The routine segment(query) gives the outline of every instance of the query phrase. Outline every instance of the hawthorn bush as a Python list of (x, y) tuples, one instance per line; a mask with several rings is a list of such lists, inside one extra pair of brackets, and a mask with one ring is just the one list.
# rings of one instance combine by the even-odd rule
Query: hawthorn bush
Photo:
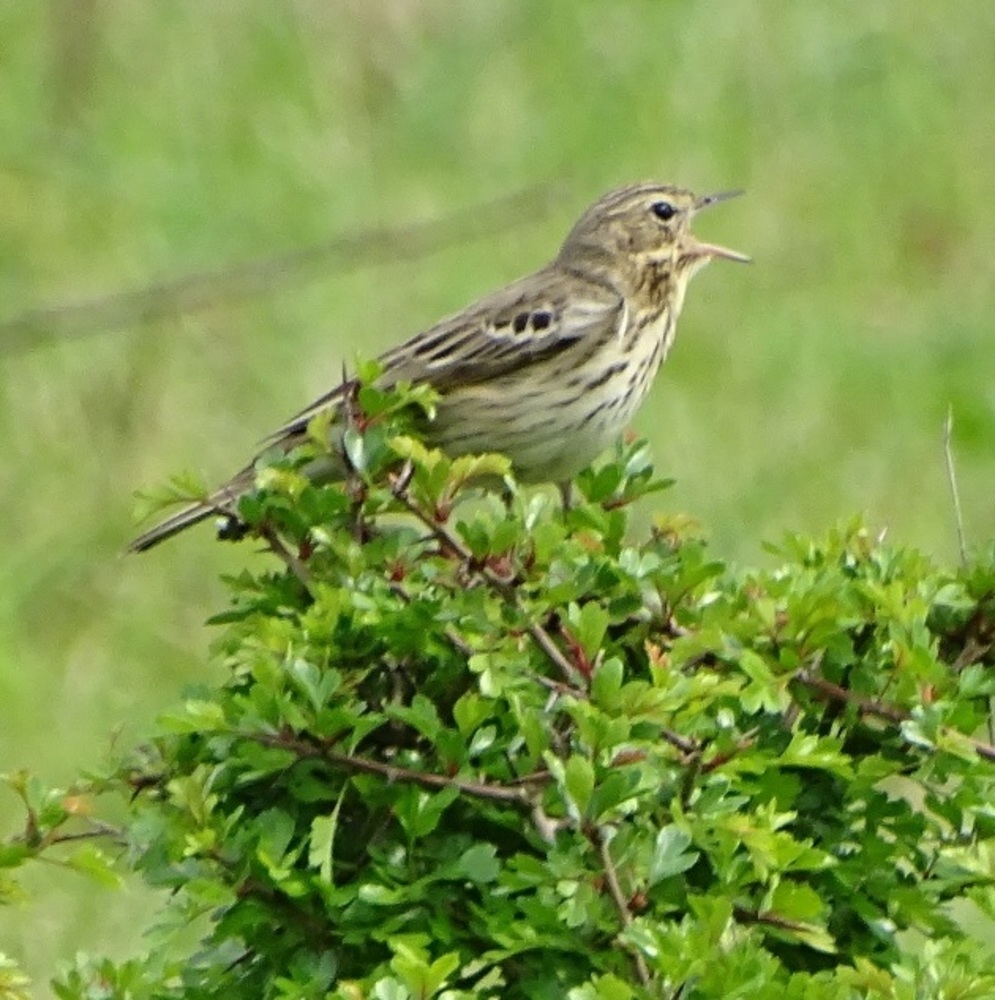
[[(448, 459), (412, 437), (411, 415), (432, 405), (426, 393), (361, 388), (340, 445), (350, 470), (342, 482), (314, 486), (300, 471), (329, 433), (315, 425), (313, 447), (260, 469), (258, 493), (241, 504), (242, 519), (272, 553), (265, 570), (230, 578), (231, 607), (214, 618), (226, 681), (193, 691), (162, 718), (158, 732), (109, 771), (61, 792), (20, 774), (6, 778), (25, 803), (25, 829), (0, 847), (9, 885), (15, 867), (45, 852), (100, 876), (106, 862), (170, 891), (146, 955), (125, 963), (81, 957), (53, 983), (60, 998), (378, 998), (606, 998), (962, 998), (995, 996), (995, 956), (983, 933), (995, 916), (995, 749), (988, 734), (995, 683), (995, 554), (954, 570), (939, 569), (918, 553), (885, 546), (855, 523), (817, 542), (791, 536), (774, 552), (773, 569), (732, 570), (716, 562), (687, 520), (659, 516), (642, 539), (631, 537), (630, 506), (659, 488), (641, 442), (622, 447), (613, 461), (579, 476), (569, 510), (542, 490), (519, 491), (499, 455)], [(127, 822), (115, 828), (92, 817), (104, 795), (126, 803)], [(0, 996), (24, 996), (17, 970), (0, 965)]]

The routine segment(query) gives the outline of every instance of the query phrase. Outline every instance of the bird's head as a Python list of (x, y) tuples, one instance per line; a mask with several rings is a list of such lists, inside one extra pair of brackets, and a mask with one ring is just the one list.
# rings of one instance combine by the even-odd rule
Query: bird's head
[(750, 258), (738, 252), (719, 245), (701, 241), (691, 231), (691, 223), (695, 215), (703, 209), (741, 193), (736, 191), (698, 197), (686, 189), (654, 182), (632, 185), (609, 192), (590, 207), (577, 222), (565, 240), (559, 255), (560, 262), (574, 264), (584, 262), (613, 269), (642, 271), (650, 267), (671, 276), (676, 285), (683, 285), (698, 270), (713, 259), (720, 258), (749, 263)]

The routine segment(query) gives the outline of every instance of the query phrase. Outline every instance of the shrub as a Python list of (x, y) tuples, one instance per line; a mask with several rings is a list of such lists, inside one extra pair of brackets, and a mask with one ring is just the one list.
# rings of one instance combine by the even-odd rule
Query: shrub
[[(500, 456), (445, 458), (409, 435), (408, 411), (432, 401), (403, 389), (387, 395), (365, 386), (342, 444), (352, 469), (343, 482), (314, 486), (301, 471), (327, 430), (316, 427), (314, 448), (260, 470), (259, 491), (240, 512), (273, 554), (265, 569), (230, 578), (231, 607), (214, 618), (226, 681), (192, 691), (113, 772), (59, 793), (21, 775), (7, 778), (26, 803), (25, 830), (0, 848), (0, 863), (9, 869), (43, 852), (62, 851), (75, 867), (101, 874), (104, 856), (81, 833), (125, 842), (117, 862), (171, 892), (148, 955), (127, 963), (81, 958), (54, 984), (59, 997), (306, 998), (718, 998), (983, 997), (995, 995), (995, 956), (969, 929), (995, 916), (992, 876), (995, 751), (986, 734), (994, 686), (995, 556), (949, 572), (914, 552), (886, 546), (855, 523), (816, 542), (790, 536), (775, 551), (774, 569), (733, 570), (712, 559), (692, 523), (661, 515), (639, 542), (629, 533), (630, 506), (658, 488), (642, 443), (627, 444), (610, 463), (580, 475), (567, 512), (544, 491), (519, 491)], [(78, 804), (102, 794), (124, 797), (129, 818), (121, 831), (97, 824)]]

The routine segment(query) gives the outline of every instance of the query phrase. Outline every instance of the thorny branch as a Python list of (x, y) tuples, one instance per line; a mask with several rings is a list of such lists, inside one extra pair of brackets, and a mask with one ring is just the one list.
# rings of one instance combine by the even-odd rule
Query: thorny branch
[[(404, 781), (432, 788), (457, 788), (460, 792), (479, 798), (506, 802), (531, 808), (533, 804), (531, 795), (521, 783), (526, 779), (519, 779), (519, 787), (514, 788), (428, 772), (424, 772), (334, 750), (329, 747), (284, 735), (252, 732), (244, 735), (248, 738), (265, 746), (288, 750), (299, 756), (325, 760), (355, 771), (380, 775), (390, 781)], [(533, 783), (549, 781), (548, 771), (534, 776)]]
[[(602, 828), (598, 828), (592, 833), (597, 845), (604, 870), (607, 887), (624, 928), (628, 928), (633, 920), (628, 901), (622, 890), (615, 865), (610, 852), (609, 841)], [(640, 981), (645, 987), (651, 984), (651, 977), (643, 953), (633, 946), (626, 946), (634, 958)]]
[[(806, 668), (799, 670), (793, 678), (794, 682), (808, 688), (823, 700), (853, 705), (863, 714), (883, 719), (898, 725), (913, 718), (911, 712), (890, 703), (855, 692), (818, 675), (818, 660)], [(984, 759), (995, 762), (995, 744), (983, 741), (950, 727), (940, 727), (940, 732), (970, 744), (977, 754)], [(715, 660), (711, 654), (703, 654), (694, 660), (695, 664), (707, 663), (714, 668), (721, 668), (721, 661)], [(668, 742), (674, 742), (668, 737)]]
[[(796, 676), (797, 682), (811, 689), (821, 698), (854, 705), (863, 713), (897, 723), (908, 721), (912, 717), (911, 713), (894, 705), (869, 698), (815, 675), (810, 671), (800, 671)], [(980, 757), (990, 761), (995, 761), (995, 746), (961, 732), (945, 727), (941, 727), (941, 732), (965, 741), (970, 744)]]
[(143, 324), (179, 314), (185, 314), (268, 294), (291, 282), (311, 280), (367, 265), (425, 254), (477, 237), (491, 238), (497, 229), (506, 229), (540, 217), (545, 206), (553, 203), (555, 186), (535, 187), (438, 219), (397, 228), (383, 228), (332, 238), (319, 244), (211, 270), (195, 272), (91, 300), (36, 308), (0, 321), (0, 355), (17, 353), (57, 340), (73, 338)]
[(412, 499), (408, 490), (410, 475), (406, 465), (405, 469), (392, 483), (393, 494), (444, 546), (455, 554), (466, 566), (472, 566), (475, 573), (527, 618), (526, 629), (539, 647), (558, 668), (568, 682), (576, 676), (577, 670), (555, 643), (546, 629), (528, 616), (513, 585), (490, 567), (475, 561), (473, 555), (460, 540), (441, 523), (425, 511)]
[(277, 532), (269, 524), (264, 524), (259, 527), (258, 532), (272, 552), (283, 561), (303, 586), (310, 592), (311, 582), (310, 575), (303, 561), (283, 544)]
[[(443, 631), (447, 640), (458, 653), (468, 658), (474, 655), (476, 651), (452, 626), (446, 626)], [(390, 584), (390, 589), (398, 598), (406, 604), (410, 604), (412, 600), (411, 596), (401, 584), (396, 582)]]

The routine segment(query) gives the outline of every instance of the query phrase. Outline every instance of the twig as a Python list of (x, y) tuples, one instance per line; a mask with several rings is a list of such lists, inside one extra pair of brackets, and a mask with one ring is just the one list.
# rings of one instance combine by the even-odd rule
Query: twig
[(263, 525), (257, 530), (271, 550), (275, 554), (285, 563), (310, 594), (311, 588), (310, 574), (302, 561), (283, 544), (276, 531), (270, 525)]
[(535, 209), (552, 204), (557, 189), (552, 184), (528, 189), (430, 221), (397, 228), (382, 228), (333, 238), (315, 245), (220, 268), (192, 273), (86, 301), (36, 308), (0, 322), (0, 355), (17, 353), (60, 339), (73, 338), (146, 323), (178, 314), (186, 314), (267, 294), (292, 281), (313, 280), (371, 264), (432, 252), (470, 239), (491, 238), (496, 231), (540, 219), (542, 212)]
[[(476, 654), (476, 650), (451, 626), (445, 626), (443, 633), (452, 646), (462, 655), (468, 658)], [(401, 600), (408, 605), (412, 602), (412, 597), (400, 583), (390, 582), (390, 590)]]
[[(813, 690), (825, 699), (855, 705), (861, 712), (897, 723), (908, 721), (911, 717), (911, 713), (896, 706), (872, 700), (822, 678), (813, 676), (802, 670), (796, 677), (797, 682)], [(988, 743), (949, 727), (941, 727), (942, 733), (960, 738), (970, 744), (978, 755), (986, 760), (995, 761), (995, 745)]]
[(442, 788), (453, 787), (464, 793), (475, 797), (506, 802), (532, 808), (531, 796), (524, 787), (513, 788), (411, 769), (345, 753), (320, 745), (286, 736), (261, 733), (245, 733), (246, 737), (266, 746), (289, 750), (300, 756), (325, 760), (355, 771), (380, 775), (390, 781), (404, 781), (432, 788)]
[[(481, 565), (474, 559), (473, 555), (458, 538), (419, 507), (409, 496), (406, 480), (400, 479), (391, 484), (395, 496), (415, 517), (419, 519), (440, 542), (454, 553), (465, 564), (470, 567), (496, 591), (524, 615), (526, 614), (515, 587), (506, 579), (485, 564)], [(577, 670), (557, 646), (550, 635), (542, 625), (527, 617), (526, 629), (539, 647), (558, 668), (568, 682), (576, 676)]]
[(343, 424), (339, 439), (339, 452), (345, 471), (344, 488), (352, 506), (352, 531), (355, 541), (360, 544), (368, 538), (368, 526), (364, 517), (363, 503), (366, 492), (365, 485), (346, 447), (346, 434), (350, 431), (361, 432), (366, 423), (366, 416), (361, 411), (358, 398), (359, 384), (356, 380), (349, 378), (344, 362), (342, 368), (342, 377), (339, 390), (341, 402), (339, 411), (343, 419)]
[(964, 525), (952, 447), (953, 411), (952, 413), (952, 403), (949, 407), (944, 430), (944, 451), (948, 481), (953, 502), (959, 550), (962, 565), (967, 566), (967, 556)]
[(433, 788), (453, 787), (466, 794), (479, 798), (512, 803), (532, 807), (531, 798), (524, 789), (473, 781), (429, 772), (424, 772), (329, 750), (323, 752), (323, 758), (354, 770), (381, 775), (391, 781), (405, 781)]
[(553, 694), (568, 695), (582, 701), (590, 700), (588, 694), (572, 685), (530, 671), (526, 675), (537, 684), (545, 688)]
[(758, 924), (765, 925), (784, 930), (796, 932), (810, 932), (817, 929), (814, 925), (784, 917), (772, 911), (753, 911), (734, 905), (733, 912), (736, 919), (744, 923)]
[[(539, 623), (529, 620), (526, 627), (529, 633), (537, 644), (560, 670), (568, 681), (576, 672), (575, 668), (554, 643), (548, 632), (539, 624)], [(516, 596), (515, 603), (519, 610), (523, 610)]]
[(743, 751), (752, 748), (756, 742), (757, 728), (743, 734), (729, 751), (717, 754), (714, 758), (707, 761), (702, 761), (700, 767), (700, 773), (706, 775), (722, 767)]
[(699, 745), (693, 740), (688, 739), (671, 730), (665, 728), (661, 730), (661, 735), (665, 741), (679, 750), (688, 758), (699, 753), (700, 749)]
[(538, 783), (547, 783), (553, 779), (549, 771), (545, 770), (536, 771), (530, 774), (520, 776), (512, 779), (508, 782), (508, 786), (521, 786)]
[[(602, 828), (597, 828), (594, 833), (605, 874), (605, 880), (624, 929), (632, 924), (633, 919), (628, 902), (622, 890), (616, 869), (610, 853), (609, 843)], [(651, 984), (651, 977), (642, 952), (634, 946), (626, 945), (635, 962), (640, 981), (645, 987)]]
[(122, 829), (100, 821), (90, 820), (91, 828), (88, 830), (62, 834), (53, 834), (45, 838), (44, 846), (51, 846), (78, 841), (106, 838), (113, 838), (120, 844), (124, 844), (124, 833)]
[(533, 823), (540, 837), (547, 843), (551, 845), (555, 843), (557, 832), (569, 826), (571, 821), (567, 817), (551, 818), (545, 813), (540, 804), (536, 803), (533, 808), (531, 815)]
[(811, 672), (803, 670), (798, 673), (796, 678), (799, 682), (820, 694), (827, 699), (854, 705), (864, 714), (875, 716), (894, 722), (903, 722), (909, 718), (908, 712), (896, 706), (875, 700), (859, 694), (825, 679), (811, 674)]

